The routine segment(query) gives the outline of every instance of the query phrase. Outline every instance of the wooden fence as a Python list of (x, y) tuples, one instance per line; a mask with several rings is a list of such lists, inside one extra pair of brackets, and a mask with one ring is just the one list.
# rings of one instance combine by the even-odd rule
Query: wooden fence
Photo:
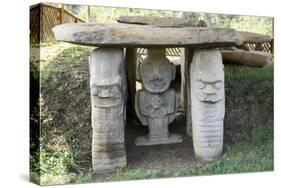
[(67, 11), (62, 7), (63, 8), (59, 8), (49, 5), (40, 3), (30, 7), (30, 42), (33, 43), (37, 44), (41, 42), (46, 42), (53, 41), (54, 39), (54, 35), (52, 31), (52, 28), (57, 25), (65, 23), (78, 23), (85, 22), (85, 21), (73, 15)]
[[(180, 54), (180, 48), (166, 48), (166, 56), (179, 56)], [(146, 55), (147, 53), (147, 49), (145, 48), (137, 48), (137, 53), (141, 55)]]
[(274, 39), (270, 40), (272, 41), (266, 41), (259, 43), (244, 43), (244, 44), (248, 49), (250, 51), (261, 51), (268, 52), (273, 54), (274, 48)]

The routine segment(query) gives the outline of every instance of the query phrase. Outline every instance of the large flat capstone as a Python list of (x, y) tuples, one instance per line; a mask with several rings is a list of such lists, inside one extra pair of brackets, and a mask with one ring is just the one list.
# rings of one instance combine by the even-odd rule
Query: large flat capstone
[(198, 26), (194, 23), (183, 18), (167, 17), (153, 17), (135, 16), (120, 16), (117, 20), (117, 22), (122, 23), (132, 24), (151, 25), (162, 27), (196, 27)]
[(184, 27), (180, 28), (168, 27), (160, 27), (148, 25), (124, 24), (119, 23), (113, 24), (104, 24), (82, 23), (70, 23), (59, 25), (53, 28), (56, 40), (78, 44), (83, 45), (105, 47), (109, 46), (130, 47), (178, 47), (189, 46), (203, 48), (219, 47), (238, 46), (243, 43), (243, 37), (234, 29), (219, 28), (213, 29), (205, 27)]

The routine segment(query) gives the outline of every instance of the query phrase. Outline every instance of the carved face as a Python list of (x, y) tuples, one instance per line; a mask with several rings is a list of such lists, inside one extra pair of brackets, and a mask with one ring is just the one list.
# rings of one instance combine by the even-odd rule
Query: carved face
[(157, 93), (166, 91), (168, 89), (171, 82), (174, 78), (175, 74), (175, 67), (165, 56), (165, 49), (148, 49), (148, 54), (147, 56), (141, 64), (139, 64), (137, 72), (137, 79), (142, 81), (144, 88), (148, 91), (152, 93)]
[(224, 98), (224, 84), (222, 80), (212, 81), (212, 82), (201, 80), (203, 79), (196, 79), (195, 82), (196, 92), (196, 96), (200, 101), (209, 102), (216, 102)]
[(100, 84), (102, 83), (97, 84), (97, 83), (92, 84), (92, 95), (93, 103), (95, 107), (103, 107), (103, 108), (116, 106), (120, 104), (121, 104), (122, 99), (122, 95), (120, 85), (120, 80), (115, 83), (105, 84), (106, 83)]
[(196, 52), (195, 52), (193, 57), (193, 61), (191, 65), (191, 85), (192, 93), (193, 97), (197, 99), (202, 102), (207, 102), (214, 103), (219, 101), (224, 98), (224, 70), (222, 62), (222, 58), (220, 52), (216, 50), (201, 50)]

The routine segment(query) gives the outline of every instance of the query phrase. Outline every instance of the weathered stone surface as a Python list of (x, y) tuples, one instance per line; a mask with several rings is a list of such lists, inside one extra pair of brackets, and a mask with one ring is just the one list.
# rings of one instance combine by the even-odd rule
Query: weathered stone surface
[(185, 83), (189, 80), (186, 80), (186, 69), (187, 69), (186, 65), (186, 61), (188, 57), (188, 50), (184, 48), (181, 48), (180, 51), (180, 62), (181, 78), (181, 87), (180, 92), (181, 90), (180, 99), (180, 108), (185, 109), (186, 107), (187, 92), (186, 85), (187, 87), (187, 83)]
[(195, 155), (201, 159), (206, 160), (213, 160), (221, 156), (223, 148), (223, 123), (225, 111), (224, 75), (224, 68), (222, 62), (222, 57), (220, 51), (215, 49), (210, 50), (201, 50), (195, 51), (191, 65), (190, 73), (191, 79), (191, 97), (192, 119), (193, 145), (194, 145)]
[(248, 51), (240, 50), (234, 51), (222, 50), (222, 56), (225, 64), (226, 63), (233, 63), (240, 64), (257, 67), (261, 67), (271, 62), (272, 58), (272, 54), (271, 53), (256, 51)]
[(156, 139), (152, 139), (147, 136), (136, 137), (138, 138), (135, 140), (135, 144), (138, 146), (142, 145), (143, 146), (157, 145), (162, 144), (169, 144), (178, 143), (182, 142), (182, 139), (181, 135), (173, 134), (169, 134), (168, 138), (162, 138)]
[(102, 142), (103, 141), (105, 142), (110, 141), (118, 143), (124, 143), (125, 139), (124, 138), (124, 131), (120, 131), (116, 132), (116, 131), (111, 132), (107, 132), (99, 133), (95, 131), (93, 131), (93, 138)]
[(118, 151), (122, 150), (123, 152), (124, 148), (124, 143), (119, 143), (121, 144), (101, 144), (93, 145), (94, 148), (95, 146), (95, 152), (99, 152), (114, 151)]
[(151, 145), (160, 144), (175, 143), (182, 142), (181, 136), (177, 135), (170, 135), (168, 128), (169, 124), (175, 119), (177, 110), (177, 100), (176, 95), (174, 90), (169, 88), (171, 82), (175, 76), (175, 67), (165, 56), (165, 49), (148, 49), (148, 55), (146, 59), (138, 66), (137, 71), (137, 79), (143, 81), (144, 88), (138, 91), (135, 96), (135, 110), (137, 115), (141, 122), (143, 126), (148, 126), (149, 130), (149, 135), (142, 137), (138, 137), (135, 142), (136, 145)]
[(205, 21), (201, 20), (200, 19), (198, 23), (195, 23), (189, 20), (183, 18), (169, 17), (154, 17), (136, 16), (120, 16), (117, 20), (117, 22), (121, 23), (132, 24), (148, 25), (152, 25), (160, 27), (208, 27), (208, 26)]
[(126, 158), (122, 157), (118, 158), (112, 159), (105, 158), (97, 159), (95, 165), (95, 169), (99, 169), (94, 171), (96, 172), (94, 173), (103, 173), (112, 171), (112, 169), (116, 169), (121, 167), (119, 166), (125, 166), (123, 165), (127, 163)]
[(239, 33), (233, 29), (220, 28), (214, 29), (206, 27), (186, 27), (180, 28), (164, 27), (166, 28), (148, 25), (124, 24), (104, 24), (82, 23), (70, 23), (59, 25), (53, 28), (56, 40), (74, 43), (83, 45), (102, 46), (117, 46), (128, 47), (132, 46), (139, 47), (174, 47), (189, 46), (206, 48), (215, 47), (237, 46), (242, 44), (243, 39)]
[(125, 117), (126, 93), (127, 89), (123, 49), (104, 48), (94, 49), (89, 59), (90, 73), (91, 102), (92, 104), (92, 125), (93, 129), (92, 148), (92, 159), (93, 171), (98, 172), (108, 170), (115, 170), (113, 169), (126, 166), (125, 135), (124, 136)]
[(124, 150), (121, 150), (117, 151), (105, 151), (93, 152), (92, 155), (95, 159), (96, 160), (101, 160), (108, 159), (108, 160), (112, 159), (116, 159), (125, 158), (123, 157), (127, 154), (126, 153)]
[(169, 87), (171, 83), (172, 80), (174, 80), (176, 72), (176, 68), (165, 56), (165, 50), (158, 50), (148, 49), (147, 57), (144, 59), (143, 63), (139, 64), (136, 75), (137, 79), (142, 81), (143, 83), (144, 88), (148, 91), (152, 93), (158, 93), (166, 91)]
[(175, 119), (176, 113), (176, 108), (177, 104), (175, 91), (173, 89), (169, 89), (165, 92), (161, 93), (151, 93), (145, 90), (146, 89), (142, 89), (137, 92), (136, 97), (136, 107), (137, 113), (142, 124), (146, 126), (147, 124), (148, 126), (150, 122), (152, 123), (154, 122), (150, 119), (164, 118), (167, 114), (168, 116), (168, 123), (170, 123)]
[(243, 39), (243, 42), (246, 43), (255, 43), (266, 42), (270, 42), (272, 39), (272, 37), (268, 35), (258, 34), (260, 33), (247, 32), (243, 32), (241, 31), (239, 32)]
[(153, 17), (135, 16), (120, 16), (117, 20), (117, 22), (122, 23), (132, 24), (151, 25), (162, 27), (196, 27), (197, 25), (183, 18), (167, 17)]

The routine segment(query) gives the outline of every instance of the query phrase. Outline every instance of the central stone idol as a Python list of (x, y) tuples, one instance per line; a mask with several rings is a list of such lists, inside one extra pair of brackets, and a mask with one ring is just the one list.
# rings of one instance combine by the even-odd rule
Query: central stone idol
[(175, 119), (177, 110), (177, 100), (175, 91), (169, 87), (172, 81), (175, 77), (176, 69), (174, 65), (166, 58), (165, 53), (165, 48), (161, 49), (148, 49), (148, 53), (146, 57), (143, 62), (138, 65), (137, 70), (136, 76), (138, 80), (142, 82), (144, 87), (137, 92), (135, 96), (135, 105), (136, 113), (143, 126), (148, 126), (149, 130), (149, 134), (145, 136), (141, 136), (136, 138), (135, 143), (137, 145), (154, 145), (161, 144), (178, 143), (182, 142), (182, 136), (174, 134), (170, 134), (168, 129), (171, 122)]

